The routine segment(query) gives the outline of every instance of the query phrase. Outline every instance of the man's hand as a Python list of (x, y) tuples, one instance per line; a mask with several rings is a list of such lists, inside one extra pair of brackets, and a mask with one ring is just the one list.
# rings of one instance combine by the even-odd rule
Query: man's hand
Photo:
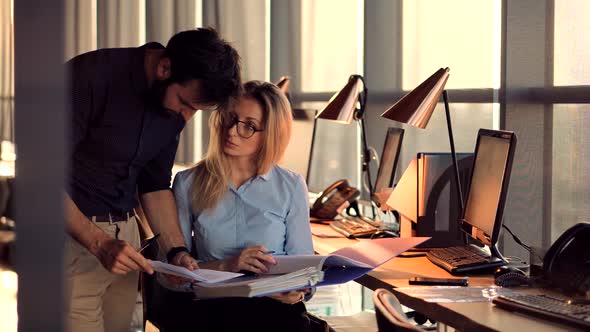
[(124, 241), (112, 238), (106, 238), (99, 242), (97, 249), (92, 253), (98, 258), (101, 263), (109, 272), (117, 274), (125, 274), (132, 271), (144, 271), (150, 274), (153, 274), (153, 269), (144, 257), (140, 254), (128, 243)]
[(143, 271), (152, 274), (153, 270), (145, 258), (134, 249), (131, 245), (124, 241), (116, 239), (106, 233), (96, 225), (89, 220), (78, 208), (67, 193), (64, 196), (64, 208), (66, 219), (66, 229), (69, 234), (84, 247), (100, 260), (101, 263), (109, 272), (117, 274), (125, 274), (132, 271)]
[(304, 299), (306, 294), (310, 292), (312, 290), (309, 288), (306, 289), (290, 291), (288, 292), (279, 293), (268, 295), (268, 297), (272, 298), (278, 301), (288, 304), (294, 304), (300, 302)]
[(258, 274), (267, 273), (268, 269), (267, 265), (275, 265), (276, 263), (271, 254), (264, 254), (269, 250), (263, 246), (251, 246), (242, 250), (239, 255), (223, 261), (221, 268), (223, 270), (231, 272), (248, 271)]

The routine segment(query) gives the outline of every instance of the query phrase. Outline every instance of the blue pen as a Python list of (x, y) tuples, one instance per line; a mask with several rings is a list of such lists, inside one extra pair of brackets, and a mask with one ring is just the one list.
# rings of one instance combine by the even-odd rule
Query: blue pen
[(261, 253), (266, 254), (273, 254), (276, 252), (274, 250), (270, 250), (268, 251), (264, 251)]

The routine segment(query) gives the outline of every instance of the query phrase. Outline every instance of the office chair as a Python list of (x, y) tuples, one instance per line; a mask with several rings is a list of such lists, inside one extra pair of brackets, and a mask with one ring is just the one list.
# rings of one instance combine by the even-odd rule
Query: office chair
[[(153, 304), (157, 302), (158, 294), (158, 290), (156, 276), (142, 272), (140, 275), (140, 285), (143, 307), (143, 319), (144, 327), (147, 331), (147, 326), (149, 325), (158, 329), (161, 329), (160, 324), (158, 324), (157, 309)], [(148, 259), (157, 260), (158, 252), (158, 246), (156, 242), (144, 251), (144, 256)], [(150, 324), (147, 324), (148, 320)]]
[(389, 291), (381, 288), (374, 291), (373, 298), (378, 329), (379, 332), (424, 332), (424, 330), (412, 324), (403, 311), (400, 303), (396, 297)]
[[(152, 330), (156, 329), (163, 332), (174, 330), (171, 326), (175, 326), (174, 317), (178, 317), (177, 313), (183, 311), (183, 306), (193, 300), (193, 293), (188, 293), (172, 291), (159, 284), (156, 274), (150, 275), (146, 273), (142, 272), (140, 278), (140, 284), (143, 301), (143, 313), (144, 327), (150, 326)], [(159, 247), (157, 242), (152, 245), (148, 246), (143, 253), (145, 258), (156, 260), (160, 259)]]

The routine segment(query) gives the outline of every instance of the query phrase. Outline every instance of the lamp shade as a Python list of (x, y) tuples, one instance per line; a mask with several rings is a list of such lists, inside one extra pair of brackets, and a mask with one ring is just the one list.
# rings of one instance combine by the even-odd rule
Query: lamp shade
[(283, 93), (287, 94), (289, 91), (290, 82), (290, 78), (287, 76), (282, 76), (278, 82), (276, 84), (281, 90)]
[(315, 118), (330, 120), (346, 124), (352, 123), (359, 98), (363, 90), (362, 79), (357, 75), (352, 75), (345, 86), (331, 98), (327, 105)]
[(291, 103), (291, 99), (290, 92), (289, 87), (290, 89), (290, 78), (287, 76), (282, 76), (276, 84), (285, 95), (290, 103)]
[(426, 80), (413, 90), (407, 94), (380, 116), (388, 119), (393, 120), (423, 129), (427, 126), (436, 105), (439, 100), (449, 76), (449, 68), (441, 68)]

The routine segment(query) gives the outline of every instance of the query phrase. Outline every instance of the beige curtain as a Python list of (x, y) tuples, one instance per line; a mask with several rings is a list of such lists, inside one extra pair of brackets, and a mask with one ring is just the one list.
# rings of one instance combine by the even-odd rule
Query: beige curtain
[(270, 44), (269, 37), (269, 31), (270, 27), (267, 27), (267, 20), (270, 11), (265, 0), (251, 0), (245, 1), (223, 0), (203, 0), (204, 7), (203, 16), (203, 21), (204, 25), (216, 28), (223, 37), (231, 43), (238, 51), (242, 59), (242, 77), (244, 81), (256, 79), (257, 80), (269, 80), (269, 72), (270, 68), (268, 56)]
[(65, 0), (65, 56), (67, 60), (77, 55), (100, 48), (121, 47), (135, 47), (145, 43), (145, 1), (139, 0)]
[[(98, 0), (97, 7), (97, 15), (98, 27), (97, 42), (98, 48), (125, 47), (134, 47), (142, 45), (145, 41), (145, 1), (139, 0)], [(79, 3), (85, 0), (78, 0)]]
[(12, 12), (13, 4), (12, 0), (2, 0), (0, 3), (0, 140), (7, 140), (14, 141), (14, 45), (13, 22)]
[(66, 0), (65, 3), (65, 42), (65, 59), (66, 61), (77, 55), (97, 49), (97, 0), (86, 0), (82, 1), (76, 0)]

